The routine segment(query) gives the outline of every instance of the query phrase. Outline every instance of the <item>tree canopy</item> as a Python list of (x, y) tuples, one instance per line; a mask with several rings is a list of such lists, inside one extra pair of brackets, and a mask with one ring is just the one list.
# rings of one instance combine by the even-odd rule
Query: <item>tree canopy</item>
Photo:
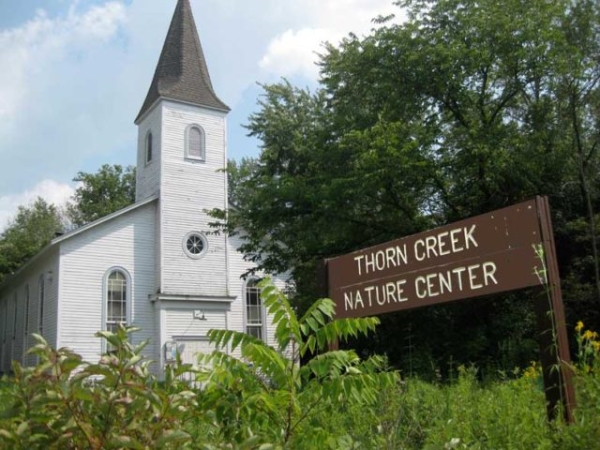
[(38, 197), (30, 206), (19, 206), (17, 213), (13, 220), (9, 222), (8, 226), (0, 235), (0, 282), (8, 275), (14, 272), (23, 264), (50, 242), (57, 234), (63, 230), (64, 226), (59, 210), (53, 205)]
[(124, 168), (120, 165), (111, 165), (105, 164), (95, 173), (78, 172), (73, 181), (82, 184), (76, 189), (72, 199), (74, 201), (67, 207), (67, 218), (76, 226), (81, 226), (119, 210), (135, 202), (135, 169), (132, 165)]
[[(522, 201), (537, 195), (549, 195), (552, 206), (563, 282), (571, 321), (581, 318), (598, 328), (600, 292), (597, 210), (600, 205), (598, 145), (600, 141), (600, 4), (592, 0), (522, 1), (405, 0), (397, 3), (409, 14), (407, 20), (399, 24), (382, 17), (368, 36), (349, 35), (339, 46), (327, 45), (320, 61), (320, 87), (314, 92), (294, 87), (287, 81), (265, 86), (258, 111), (249, 118), (248, 131), (263, 142), (259, 158), (230, 164), (231, 209), (228, 213), (229, 230), (245, 230), (244, 250), (265, 270), (291, 270), (297, 284), (298, 299), (313, 297), (316, 287), (314, 269), (319, 260)], [(514, 293), (492, 301), (476, 301), (407, 314), (386, 329), (419, 339), (426, 354), (447, 357), (456, 351), (466, 360), (512, 351), (499, 347), (525, 346), (523, 335), (533, 328), (528, 303), (509, 301), (533, 293)], [(438, 333), (435, 340), (409, 326), (418, 320), (428, 320)]]
[(67, 228), (81, 226), (132, 204), (135, 200), (135, 169), (131, 166), (124, 169), (119, 165), (104, 165), (95, 173), (79, 172), (73, 180), (81, 184), (76, 190), (65, 211), (39, 197), (30, 205), (19, 207), (15, 217), (0, 235), (0, 281), (11, 274), (48, 244), (59, 233), (63, 233)]

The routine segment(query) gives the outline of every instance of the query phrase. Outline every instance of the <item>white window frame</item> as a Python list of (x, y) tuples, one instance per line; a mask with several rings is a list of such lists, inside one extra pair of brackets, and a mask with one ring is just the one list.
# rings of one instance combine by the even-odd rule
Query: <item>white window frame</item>
[[(24, 288), (25, 294), (25, 307), (24, 328), (24, 336), (27, 337), (29, 333), (29, 328), (30, 300), (30, 290), (29, 283), (27, 283)], [(27, 345), (27, 340), (26, 343)]]
[(44, 319), (44, 308), (45, 306), (46, 294), (45, 277), (43, 273), (39, 276), (38, 287), (38, 333), (43, 337)]
[(29, 318), (30, 310), (30, 286), (27, 282), (24, 287), (25, 302), (24, 321), (24, 326), (23, 331), (24, 335), (22, 355), (22, 363), (25, 367), (28, 362), (28, 356), (27, 352), (29, 349), (29, 332), (30, 322)]
[[(3, 335), (2, 339), (3, 343), (6, 343), (7, 334), (8, 326), (8, 302), (9, 304), (8, 297), (2, 302), (2, 308), (4, 313), (3, 328)], [(1, 363), (4, 360), (0, 360)]]
[(18, 314), (18, 295), (17, 291), (14, 292), (13, 301), (13, 322), (12, 337), (13, 343), (16, 339), (16, 337)]
[[(102, 324), (101, 329), (107, 331), (108, 331), (108, 296), (109, 278), (114, 272), (118, 272), (124, 276), (126, 285), (125, 288), (125, 322), (120, 322), (124, 325), (130, 325), (132, 318), (132, 280), (128, 271), (124, 268), (120, 266), (115, 266), (108, 269), (105, 273), (103, 278), (102, 307)], [(104, 339), (102, 342), (102, 352), (107, 351), (107, 343)]]
[[(260, 279), (255, 277), (253, 277), (246, 280), (243, 291), (244, 319), (244, 332), (260, 339), (265, 342), (267, 341), (266, 310), (261, 295), (261, 289), (255, 285), (259, 283)], [(258, 294), (258, 299), (260, 311), (260, 323), (250, 323), (249, 316), (248, 305), (249, 297), (251, 294)], [(249, 332), (249, 328), (260, 328), (259, 336)]]
[[(185, 159), (195, 161), (206, 161), (206, 135), (205, 131), (203, 127), (196, 123), (192, 123), (186, 127), (185, 132)], [(190, 153), (190, 140), (189, 136), (192, 129), (196, 128), (200, 133), (200, 156), (192, 155)]]
[(145, 137), (144, 142), (144, 161), (146, 166), (151, 163), (153, 159), (154, 155), (154, 147), (155, 149), (154, 141), (154, 137), (152, 131), (148, 130)]
[[(191, 231), (185, 235), (182, 241), (182, 247), (184, 252), (189, 258), (194, 259), (199, 259), (203, 257), (207, 253), (209, 244), (207, 238), (204, 233), (197, 231)], [(195, 254), (189, 251), (187, 247), (187, 243), (188, 239), (195, 235), (199, 237), (203, 243), (203, 250), (199, 253)]]

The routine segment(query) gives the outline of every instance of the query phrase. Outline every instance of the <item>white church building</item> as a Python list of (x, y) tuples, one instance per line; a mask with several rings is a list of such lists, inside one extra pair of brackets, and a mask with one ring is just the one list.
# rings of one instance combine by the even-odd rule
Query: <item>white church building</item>
[(12, 359), (27, 365), (35, 364), (35, 357), (26, 353), (34, 341), (32, 333), (39, 333), (55, 348), (68, 347), (90, 361), (96, 361), (105, 349), (103, 340), (93, 336), (97, 331), (114, 329), (121, 323), (142, 328), (131, 337), (135, 343), (150, 338), (145, 354), (156, 362), (155, 370), (158, 374), (177, 348), (185, 362), (195, 362), (194, 353), (210, 351), (206, 332), (213, 328), (246, 331), (272, 344), (273, 332), (253, 280), (240, 278), (251, 266), (237, 250), (240, 244), (238, 238), (212, 232), (208, 210), (227, 207), (227, 177), (223, 169), (227, 162), (227, 136), (226, 117), (229, 109), (214, 92), (188, 0), (178, 1), (150, 88), (135, 122), (138, 128), (136, 202), (132, 205), (55, 239), (0, 286), (0, 373), (10, 372)]

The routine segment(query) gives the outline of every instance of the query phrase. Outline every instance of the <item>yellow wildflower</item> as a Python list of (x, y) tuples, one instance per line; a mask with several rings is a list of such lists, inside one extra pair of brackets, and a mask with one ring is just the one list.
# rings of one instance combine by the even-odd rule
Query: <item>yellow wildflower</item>
[(529, 366), (525, 369), (523, 373), (523, 377), (527, 379), (534, 379), (539, 377), (540, 373), (540, 369), (535, 361), (531, 361), (530, 366)]
[(583, 335), (583, 339), (586, 339), (591, 341), (595, 339), (597, 336), (597, 332), (593, 332), (590, 330), (586, 330)]
[(584, 325), (582, 321), (578, 321), (575, 328), (575, 331), (579, 332), (583, 329)]

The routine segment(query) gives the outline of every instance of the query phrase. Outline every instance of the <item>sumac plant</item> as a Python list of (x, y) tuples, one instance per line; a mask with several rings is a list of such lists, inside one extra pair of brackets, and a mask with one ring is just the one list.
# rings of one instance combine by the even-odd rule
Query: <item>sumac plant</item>
[[(372, 331), (379, 322), (377, 317), (334, 319), (335, 305), (331, 299), (318, 299), (302, 317), (298, 318), (285, 295), (267, 279), (260, 283), (265, 307), (274, 323), (276, 346), (270, 346), (262, 340), (241, 332), (229, 330), (210, 330), (209, 339), (219, 349), (201, 359), (210, 368), (205, 374), (201, 408), (212, 411), (215, 425), (219, 430), (221, 442), (234, 443), (252, 448), (269, 449), (346, 448), (353, 439), (349, 430), (333, 430), (323, 418), (330, 414), (339, 414), (340, 410), (358, 405), (369, 406), (378, 402), (380, 392), (393, 386), (397, 380), (397, 374), (385, 370), (385, 360), (379, 356), (363, 360), (352, 350), (328, 350), (339, 342)], [(299, 364), (309, 356), (313, 356), (305, 364)]]

